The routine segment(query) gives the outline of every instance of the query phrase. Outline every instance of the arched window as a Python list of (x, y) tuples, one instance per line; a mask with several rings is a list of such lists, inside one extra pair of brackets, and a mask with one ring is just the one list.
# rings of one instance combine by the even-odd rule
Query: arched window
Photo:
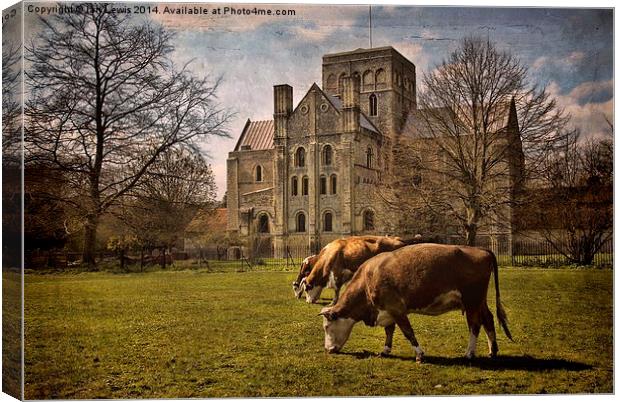
[(329, 145), (325, 145), (323, 149), (322, 157), (323, 161), (323, 165), (327, 166), (332, 164), (332, 147)]
[(374, 219), (374, 212), (370, 210), (366, 210), (363, 215), (363, 222), (364, 230), (366, 231), (370, 231), (375, 230)]
[(293, 196), (297, 196), (298, 194), (298, 180), (296, 176), (293, 176), (291, 180), (291, 195)]
[(269, 233), (269, 222), (268, 215), (266, 214), (262, 214), (259, 216), (258, 227), (258, 232), (261, 233)]
[(331, 189), (331, 194), (336, 194), (337, 192), (337, 179), (336, 175), (331, 175), (330, 179)]
[(305, 215), (303, 212), (299, 212), (296, 218), (296, 231), (299, 232), (305, 232), (306, 230), (306, 220)]
[(320, 179), (320, 194), (323, 195), (327, 194), (327, 179), (325, 176), (321, 176)]
[(332, 232), (333, 228), (333, 221), (332, 223), (333, 218), (332, 213), (328, 212), (327, 211), (324, 215), (324, 217), (323, 228), (324, 232)]
[(302, 195), (306, 196), (307, 194), (308, 196), (309, 188), (309, 180), (307, 176), (304, 176), (302, 180)]
[(258, 165), (257, 164), (255, 171), (255, 181), (257, 182), (261, 182), (263, 181), (263, 177), (262, 166)]
[(386, 81), (386, 75), (384, 70), (382, 69), (378, 69), (375, 74), (375, 82), (378, 84), (384, 84)]
[(372, 86), (374, 83), (374, 75), (372, 71), (368, 70), (364, 72), (363, 77), (363, 82), (364, 88), (372, 88)]
[(370, 169), (371, 168), (373, 167), (373, 151), (371, 147), (369, 147), (367, 148), (366, 157), (366, 167)]
[(304, 167), (305, 165), (305, 150), (303, 147), (299, 147), (296, 152), (295, 155), (295, 166), (300, 167)]
[(375, 94), (371, 94), (369, 98), (369, 114), (372, 118), (373, 117), (377, 116), (378, 110), (377, 96)]

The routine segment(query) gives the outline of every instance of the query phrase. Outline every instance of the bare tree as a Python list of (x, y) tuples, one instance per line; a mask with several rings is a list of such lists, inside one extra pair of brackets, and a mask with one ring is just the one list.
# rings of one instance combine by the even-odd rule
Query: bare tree
[(21, 167), (21, 98), (20, 94), (21, 74), (21, 48), (17, 46), (9, 39), (10, 33), (3, 30), (2, 53), (2, 189), (3, 249), (2, 257), (3, 267), (15, 267), (21, 264), (21, 240), (23, 215), (21, 202), (22, 198)]
[(219, 82), (193, 76), (185, 68), (177, 69), (171, 61), (173, 34), (158, 26), (106, 11), (105, 3), (82, 5), (89, 8), (89, 12), (58, 15), (39, 19), (44, 28), (26, 49), (26, 58), (31, 65), (26, 73), (29, 83), (30, 96), (26, 106), (26, 137), (27, 161), (45, 161), (64, 173), (74, 191), (66, 200), (82, 212), (84, 228), (83, 261), (93, 268), (96, 235), (100, 217), (138, 184), (166, 151), (184, 146), (194, 147), (197, 141), (212, 135), (227, 135), (224, 127), (230, 116), (217, 106), (216, 97)]
[(542, 186), (531, 191), (535, 202), (525, 211), (524, 216), (530, 226), (539, 230), (548, 242), (571, 262), (583, 265), (591, 264), (596, 254), (606, 242), (612, 238), (613, 228), (613, 144), (610, 138), (605, 138), (596, 140), (592, 139), (582, 142), (577, 141), (579, 133), (574, 131), (572, 138), (567, 139), (560, 150), (545, 161), (545, 172)]
[(21, 137), (21, 104), (20, 100), (21, 66), (22, 59), (21, 54), (21, 47), (16, 45), (8, 40), (4, 40), (2, 46), (2, 132), (3, 160), (4, 164), (11, 163), (19, 164), (20, 160), (19, 149)]
[(431, 220), (430, 224), (437, 227), (453, 221), (465, 236), (466, 244), (473, 245), (481, 225), (485, 224), (500, 225), (511, 222), (511, 211), (525, 180), (540, 169), (542, 161), (554, 148), (563, 135), (561, 130), (568, 120), (545, 89), (529, 85), (527, 79), (527, 68), (508, 52), (499, 51), (490, 41), (477, 38), (465, 38), (451, 55), (431, 72), (423, 76), (423, 91), (419, 97), (419, 107), (413, 116), (417, 129), (402, 138), (395, 148), (394, 158), (397, 164), (409, 168), (396, 170), (389, 199), (395, 206), (408, 204), (413, 216), (417, 214)]
[(131, 232), (141, 245), (147, 248), (160, 248), (164, 253), (163, 261), (165, 265), (165, 252), (181, 241), (186, 228), (199, 211), (214, 207), (216, 189), (213, 172), (201, 154), (181, 149), (174, 149), (166, 152), (162, 156), (145, 175), (139, 184), (131, 192), (131, 200), (122, 208), (120, 217), (125, 224), (129, 226)]

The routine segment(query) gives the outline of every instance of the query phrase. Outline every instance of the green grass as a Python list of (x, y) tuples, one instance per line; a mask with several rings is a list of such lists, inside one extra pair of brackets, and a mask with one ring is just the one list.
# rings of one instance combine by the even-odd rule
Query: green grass
[[(317, 314), (321, 307), (293, 299), (290, 286), (295, 272), (208, 273), (201, 271), (155, 272), (125, 275), (105, 273), (46, 275), (26, 275), (25, 395), (27, 399), (64, 398), (122, 398), (268, 396), (554, 393), (613, 392), (612, 351), (612, 270), (587, 270), (501, 269), (500, 274), (501, 292), (516, 343), (509, 342), (502, 332), (498, 337), (501, 357), (495, 360), (482, 356), (471, 362), (462, 359), (468, 339), (465, 319), (458, 311), (437, 317), (410, 316), (418, 339), (428, 355), (425, 364), (415, 364), (412, 348), (397, 329), (391, 358), (377, 357), (384, 340), (384, 330), (357, 324), (341, 355), (325, 355), (321, 319)], [(482, 355), (487, 355), (484, 335), (477, 346)]]
[(3, 328), (2, 335), (2, 391), (18, 399), (21, 399), (21, 364), (22, 360), (21, 351), (21, 341), (22, 337), (21, 328), (21, 276), (15, 270), (3, 269), (2, 276), (2, 324)]

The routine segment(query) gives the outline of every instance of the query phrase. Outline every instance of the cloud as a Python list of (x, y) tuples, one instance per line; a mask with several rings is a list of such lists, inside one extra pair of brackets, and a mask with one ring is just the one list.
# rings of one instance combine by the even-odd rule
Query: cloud
[(538, 57), (531, 65), (532, 69), (537, 70), (550, 69), (554, 69), (573, 70), (584, 62), (586, 57), (586, 53), (579, 51), (574, 51), (567, 55), (553, 59), (551, 57), (545, 56)]
[(545, 56), (543, 56), (538, 58), (531, 64), (531, 68), (535, 70), (540, 70), (548, 64), (549, 64), (549, 58)]
[(576, 100), (579, 105), (604, 102), (613, 98), (613, 80), (608, 80), (606, 81), (593, 81), (585, 82), (572, 89), (569, 95), (571, 98)]
[(573, 52), (563, 59), (562, 61), (567, 64), (571, 65), (575, 65), (581, 63), (581, 61), (583, 61), (585, 57), (585, 53), (583, 52), (575, 51), (577, 52)]
[(562, 94), (560, 86), (555, 81), (550, 83), (548, 87), (550, 94), (556, 98), (559, 106), (563, 108), (571, 117), (571, 125), (581, 130), (583, 139), (590, 138), (598, 138), (608, 136), (610, 130), (605, 118), (606, 117), (613, 121), (613, 96), (608, 97), (604, 100), (600, 101), (594, 101), (596, 93), (606, 92), (613, 93), (613, 80), (599, 82), (595, 81), (586, 82), (579, 85), (566, 94)]

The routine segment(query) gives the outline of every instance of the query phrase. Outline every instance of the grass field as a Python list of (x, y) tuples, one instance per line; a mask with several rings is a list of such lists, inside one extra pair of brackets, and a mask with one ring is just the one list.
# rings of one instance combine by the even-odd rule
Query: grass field
[(465, 319), (457, 311), (437, 317), (410, 316), (416, 335), (427, 355), (425, 364), (416, 365), (411, 347), (397, 329), (391, 358), (377, 357), (384, 340), (383, 328), (370, 328), (358, 323), (341, 354), (327, 356), (323, 350), (323, 334), (318, 306), (293, 299), (290, 285), (296, 273), (290, 272), (211, 273), (188, 271), (127, 274), (94, 273), (26, 276), (25, 335), (26, 399), (267, 396), (556, 393), (613, 392), (612, 351), (612, 270), (586, 270), (500, 269), (501, 290), (515, 344), (499, 333), (500, 358), (493, 360), (486, 357), (486, 338), (479, 339), (478, 349), (483, 356), (470, 362), (462, 358), (468, 339)]

